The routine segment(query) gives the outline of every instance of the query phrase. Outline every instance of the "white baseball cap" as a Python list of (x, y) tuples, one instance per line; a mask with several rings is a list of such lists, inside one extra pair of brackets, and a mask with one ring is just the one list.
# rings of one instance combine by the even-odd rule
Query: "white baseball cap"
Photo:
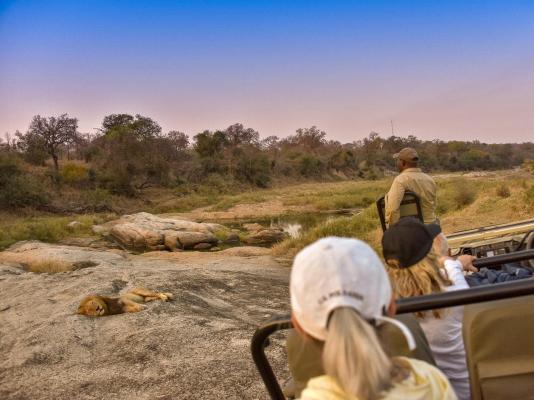
[(392, 289), (386, 270), (374, 250), (364, 242), (357, 239), (329, 237), (318, 240), (300, 251), (294, 259), (290, 280), (290, 289), (292, 313), (303, 330), (316, 339), (324, 341), (327, 335), (328, 320), (331, 312), (338, 307), (352, 307), (367, 321), (374, 321), (378, 325), (385, 321), (395, 325), (404, 333), (410, 350), (415, 349), (415, 342), (409, 330), (399, 321), (384, 316), (392, 297)]

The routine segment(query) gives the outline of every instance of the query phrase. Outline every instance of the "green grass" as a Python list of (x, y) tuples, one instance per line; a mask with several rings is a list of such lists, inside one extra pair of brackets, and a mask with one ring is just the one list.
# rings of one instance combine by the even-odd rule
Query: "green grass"
[(323, 237), (331, 236), (350, 237), (358, 238), (367, 242), (376, 249), (378, 248), (377, 233), (380, 225), (377, 211), (374, 205), (371, 205), (355, 216), (330, 220), (322, 223), (315, 227), (310, 229), (298, 238), (290, 238), (274, 246), (273, 252), (278, 255), (286, 254), (289, 255), (294, 255), (297, 251), (306, 246)]
[[(212, 211), (223, 211), (242, 204), (260, 204), (276, 201), (289, 208), (283, 212), (294, 215), (319, 215), (318, 211), (351, 208), (362, 208), (363, 212), (353, 217), (343, 217), (326, 222), (321, 218), (316, 219), (299, 238), (287, 240), (275, 246), (274, 251), (278, 254), (294, 254), (303, 247), (322, 237), (330, 235), (356, 237), (367, 241), (378, 249), (381, 235), (378, 218), (374, 203), (379, 196), (388, 191), (392, 178), (373, 181), (349, 181), (322, 183), (307, 183), (277, 188), (252, 190), (237, 194), (223, 193), (208, 187), (197, 188), (193, 191), (181, 191), (173, 190), (146, 192), (151, 203), (134, 210), (126, 208), (130, 213), (144, 210), (154, 213), (190, 210), (201, 207), (208, 207)], [(534, 218), (534, 186), (531, 178), (507, 173), (483, 177), (469, 177), (453, 176), (437, 178), (438, 192), (437, 213), (446, 232), (470, 228), (492, 223), (502, 223), (519, 219)], [(40, 240), (46, 242), (56, 242), (70, 236), (91, 235), (91, 225), (111, 219), (109, 215), (49, 216), (23, 217), (10, 214), (0, 216), (2, 223), (0, 231), (0, 250), (18, 241), (27, 240)], [(81, 227), (73, 232), (67, 228), (67, 224), (75, 220), (81, 222)], [(221, 240), (225, 234), (221, 233)]]
[[(25, 217), (9, 216), (3, 215), (2, 229), (0, 231), (0, 251), (17, 242), (25, 240), (39, 240), (45, 242), (56, 242), (70, 236), (88, 236), (92, 234), (91, 229), (92, 225), (104, 222), (111, 216), (86, 215), (74, 216), (53, 216)], [(78, 221), (81, 225), (77, 228), (73, 230), (68, 228), (68, 224), (73, 221)]]
[[(520, 178), (498, 176), (494, 178), (448, 178), (438, 180), (438, 216), (441, 220), (444, 231), (449, 232), (491, 224), (508, 222), (521, 219), (534, 218), (534, 186), (524, 185)], [(341, 218), (321, 223), (305, 232), (300, 237), (287, 239), (273, 248), (274, 254), (293, 256), (304, 247), (323, 237), (332, 236), (354, 237), (366, 241), (380, 254), (380, 241), (382, 233), (375, 205), (371, 204), (359, 214), (350, 218)], [(384, 187), (385, 182), (377, 181), (374, 189), (371, 185), (369, 193), (374, 194), (381, 190), (387, 191)], [(495, 194), (505, 184), (509, 191), (505, 196)]]

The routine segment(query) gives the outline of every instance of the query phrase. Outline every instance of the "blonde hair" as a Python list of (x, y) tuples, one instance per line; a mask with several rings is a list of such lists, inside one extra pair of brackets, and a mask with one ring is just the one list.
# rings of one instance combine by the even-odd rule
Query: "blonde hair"
[[(443, 292), (445, 286), (449, 286), (453, 284), (440, 269), (439, 257), (433, 248), (424, 259), (409, 267), (401, 267), (399, 260), (391, 259), (386, 260), (387, 270), (391, 280), (395, 294), (400, 298), (404, 298)], [(432, 315), (437, 318), (441, 318), (443, 314), (443, 309), (432, 310)], [(424, 318), (424, 312), (415, 312), (416, 316), (420, 318)]]
[(334, 378), (344, 391), (352, 398), (375, 400), (380, 398), (382, 393), (392, 387), (393, 383), (394, 366), (382, 347), (373, 327), (358, 314), (356, 310), (346, 307), (341, 307), (334, 310), (329, 319), (328, 332), (323, 351), (323, 364), (326, 374)]
[(446, 236), (442, 233), (438, 234), (440, 235), (437, 235), (433, 242), (433, 251), (438, 255), (444, 257), (449, 256), (449, 252), (450, 250)]

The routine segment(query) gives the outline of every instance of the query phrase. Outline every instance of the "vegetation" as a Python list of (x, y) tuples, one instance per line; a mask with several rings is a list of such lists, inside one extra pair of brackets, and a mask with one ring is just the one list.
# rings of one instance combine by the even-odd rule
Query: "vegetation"
[[(70, 235), (67, 223), (78, 219), (83, 225), (76, 234), (86, 235), (96, 218), (95, 213), (167, 212), (184, 211), (205, 207), (210, 211), (223, 211), (241, 204), (275, 204), (283, 211), (311, 212), (340, 209), (364, 209), (362, 213), (352, 219), (341, 219), (319, 225), (298, 239), (289, 240), (278, 247), (279, 251), (294, 251), (316, 238), (329, 234), (356, 236), (375, 242), (379, 236), (374, 208), (375, 199), (388, 190), (395, 168), (391, 155), (406, 146), (414, 147), (420, 154), (422, 167), (429, 172), (511, 169), (520, 166), (528, 178), (534, 171), (533, 162), (534, 143), (510, 144), (488, 144), (475, 141), (422, 141), (413, 136), (384, 138), (374, 132), (362, 140), (344, 144), (328, 139), (325, 132), (316, 127), (298, 129), (295, 134), (282, 138), (271, 136), (263, 139), (254, 129), (235, 124), (221, 130), (199, 132), (192, 139), (176, 129), (165, 133), (155, 120), (141, 115), (112, 114), (105, 117), (96, 135), (77, 132), (77, 119), (64, 114), (58, 117), (34, 117), (27, 132), (6, 135), (0, 143), (0, 210), (5, 214), (0, 232), (0, 249), (20, 240), (33, 239), (54, 242)], [(483, 218), (472, 220), (473, 225), (481, 225), (487, 219), (499, 219), (495, 206), (504, 205), (518, 213), (508, 216), (516, 220), (523, 205), (534, 208), (534, 188), (528, 179), (472, 179), (449, 174), (439, 180), (438, 214), (446, 219), (476, 208), (475, 214), (483, 213)], [(457, 221), (450, 227), (463, 225)]]
[[(7, 208), (32, 205), (30, 203), (51, 201), (73, 188), (138, 199), (151, 188), (168, 189), (174, 192), (178, 209), (188, 208), (188, 198), (227, 195), (252, 189), (273, 187), (307, 181), (375, 180), (390, 175), (396, 169), (391, 155), (407, 145), (419, 150), (423, 169), (430, 171), (457, 171), (505, 169), (523, 165), (524, 170), (530, 170), (532, 162), (528, 158), (534, 150), (534, 143), (510, 144), (487, 144), (476, 141), (422, 141), (413, 136), (405, 138), (394, 136), (383, 138), (374, 132), (362, 140), (344, 144), (328, 139), (325, 132), (316, 127), (298, 129), (294, 134), (284, 138), (272, 136), (262, 139), (257, 131), (236, 123), (223, 130), (206, 130), (195, 135), (191, 140), (182, 132), (175, 130), (164, 133), (157, 121), (141, 115), (113, 114), (104, 117), (101, 127), (96, 134), (82, 134), (77, 131), (77, 119), (64, 114), (58, 117), (34, 117), (27, 132), (6, 136), (6, 140), (0, 144), (0, 153), (17, 160), (18, 169), (42, 183), (50, 181), (55, 183), (39, 201), (11, 202)], [(338, 197), (336, 208), (348, 207), (354, 203)], [(462, 191), (463, 203), (468, 205), (471, 194)], [(368, 203), (367, 199), (360, 198), (360, 204)]]
[[(438, 212), (443, 229), (446, 233), (486, 225), (504, 223), (521, 219), (534, 218), (534, 185), (530, 184), (522, 185), (525, 181), (520, 178), (505, 175), (488, 178), (471, 179), (467, 180), (454, 178), (438, 179)], [(302, 248), (320, 238), (332, 235), (336, 236), (355, 237), (370, 243), (380, 253), (380, 246), (381, 230), (376, 209), (373, 203), (366, 208), (359, 214), (350, 218), (341, 218), (325, 222), (311, 229), (298, 238), (286, 240), (274, 247), (275, 254), (294, 254)], [(506, 181), (509, 185), (510, 196), (494, 197), (495, 190), (502, 186)], [(464, 195), (458, 197), (458, 192), (462, 194), (465, 187), (469, 187), (469, 202)]]
[[(92, 225), (101, 223), (113, 217), (110, 215), (100, 215), (64, 216), (33, 216), (21, 217), (8, 214), (1, 214), (2, 224), (2, 228), (0, 231), (0, 251), (17, 242), (25, 240), (39, 240), (45, 242), (57, 242), (71, 235), (82, 236), (91, 235), (91, 229)], [(68, 224), (74, 220), (81, 224), (75, 229), (69, 229)]]

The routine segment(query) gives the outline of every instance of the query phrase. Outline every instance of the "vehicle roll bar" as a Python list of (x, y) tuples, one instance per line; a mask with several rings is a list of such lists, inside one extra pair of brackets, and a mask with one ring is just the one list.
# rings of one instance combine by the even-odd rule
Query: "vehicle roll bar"
[[(397, 314), (402, 314), (484, 302), (518, 297), (530, 295), (534, 295), (534, 279), (530, 278), (511, 282), (507, 282), (436, 294), (401, 299), (397, 300)], [(279, 331), (293, 328), (289, 315), (284, 315), (270, 320), (255, 331), (251, 343), (252, 357), (272, 400), (285, 400), (283, 393), (265, 353), (265, 349), (269, 344), (268, 338), (272, 334)], [(486, 266), (534, 258), (534, 250), (525, 251), (481, 259), (479, 260), (478, 266)], [(520, 258), (513, 256), (517, 254), (521, 254)]]
[(480, 258), (473, 261), (473, 265), (478, 268), (487, 267), (492, 267), (501, 265), (505, 263), (521, 261), (525, 260), (534, 259), (534, 249), (525, 250), (489, 257)]

